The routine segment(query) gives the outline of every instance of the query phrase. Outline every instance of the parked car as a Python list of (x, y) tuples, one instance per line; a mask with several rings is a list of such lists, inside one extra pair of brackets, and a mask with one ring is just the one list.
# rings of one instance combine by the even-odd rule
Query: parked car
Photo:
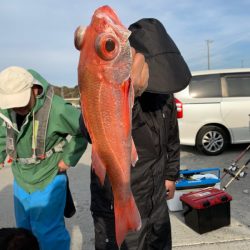
[(205, 71), (193, 72), (191, 83), (183, 90), (175, 94), (179, 120), (180, 140), (182, 145), (191, 145), (195, 146), (202, 152), (208, 155), (217, 155), (223, 152), (228, 144), (250, 143), (250, 68), (241, 68), (239, 69), (209, 70)]

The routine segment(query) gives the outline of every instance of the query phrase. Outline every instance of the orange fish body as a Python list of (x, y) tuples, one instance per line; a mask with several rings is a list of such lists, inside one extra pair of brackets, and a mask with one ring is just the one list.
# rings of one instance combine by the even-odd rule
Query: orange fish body
[(130, 170), (131, 164), (135, 163), (137, 157), (134, 146), (131, 134), (132, 104), (133, 106), (133, 88), (129, 78), (132, 62), (131, 50), (128, 39), (130, 33), (122, 24), (111, 8), (107, 6), (103, 6), (95, 11), (90, 24), (86, 29), (80, 27), (76, 30), (75, 37), (75, 47), (81, 51), (78, 68), (78, 80), (80, 92), (83, 117), (92, 141), (92, 166), (99, 178), (102, 184), (107, 172), (112, 187), (114, 198), (115, 223), (117, 244), (120, 246), (129, 230), (138, 230), (141, 225), (140, 215), (133, 197), (130, 186)]

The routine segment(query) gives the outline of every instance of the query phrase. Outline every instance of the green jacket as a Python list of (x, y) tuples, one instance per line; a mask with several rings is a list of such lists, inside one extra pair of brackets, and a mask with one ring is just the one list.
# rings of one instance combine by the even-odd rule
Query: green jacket
[[(12, 171), (15, 179), (22, 188), (28, 192), (33, 192), (37, 190), (45, 188), (53, 179), (58, 174), (58, 164), (61, 159), (67, 164), (71, 166), (75, 166), (84, 152), (87, 146), (87, 142), (81, 134), (79, 126), (80, 110), (77, 109), (70, 104), (66, 103), (61, 97), (54, 95), (51, 108), (47, 130), (45, 151), (48, 151), (63, 140), (67, 141), (63, 148), (63, 152), (55, 152), (49, 157), (36, 164), (25, 165), (17, 161), (12, 162)], [(37, 97), (35, 106), (31, 112), (26, 117), (20, 130), (17, 134), (16, 145), (17, 154), (19, 158), (32, 158), (32, 133), (33, 129), (32, 114), (41, 108), (45, 99), (45, 94), (49, 85), (48, 82), (33, 70), (28, 70), (41, 85), (44, 91)], [(0, 162), (4, 162), (6, 155), (5, 146), (6, 128), (2, 125), (2, 121), (0, 118)], [(10, 119), (12, 110), (0, 110), (2, 113)], [(66, 139), (67, 135), (72, 136), (68, 142)]]

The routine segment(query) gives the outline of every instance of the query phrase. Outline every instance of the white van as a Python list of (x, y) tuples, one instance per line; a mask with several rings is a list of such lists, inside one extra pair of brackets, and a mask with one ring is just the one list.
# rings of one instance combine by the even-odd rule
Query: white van
[(180, 113), (182, 113), (182, 118), (178, 118), (180, 134), (180, 140), (182, 145), (194, 145), (202, 152), (209, 155), (216, 155), (222, 153), (228, 144), (250, 143), (250, 137), (250, 68), (241, 68), (239, 69), (209, 70), (205, 71), (193, 72), (190, 84), (183, 90), (175, 94), (177, 101), (177, 107)]

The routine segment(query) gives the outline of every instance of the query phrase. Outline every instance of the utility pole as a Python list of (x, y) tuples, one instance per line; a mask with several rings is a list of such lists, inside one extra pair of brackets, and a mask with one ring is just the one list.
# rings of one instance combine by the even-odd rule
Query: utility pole
[(210, 40), (206, 40), (207, 46), (207, 62), (208, 70), (210, 70), (210, 44), (214, 41)]

